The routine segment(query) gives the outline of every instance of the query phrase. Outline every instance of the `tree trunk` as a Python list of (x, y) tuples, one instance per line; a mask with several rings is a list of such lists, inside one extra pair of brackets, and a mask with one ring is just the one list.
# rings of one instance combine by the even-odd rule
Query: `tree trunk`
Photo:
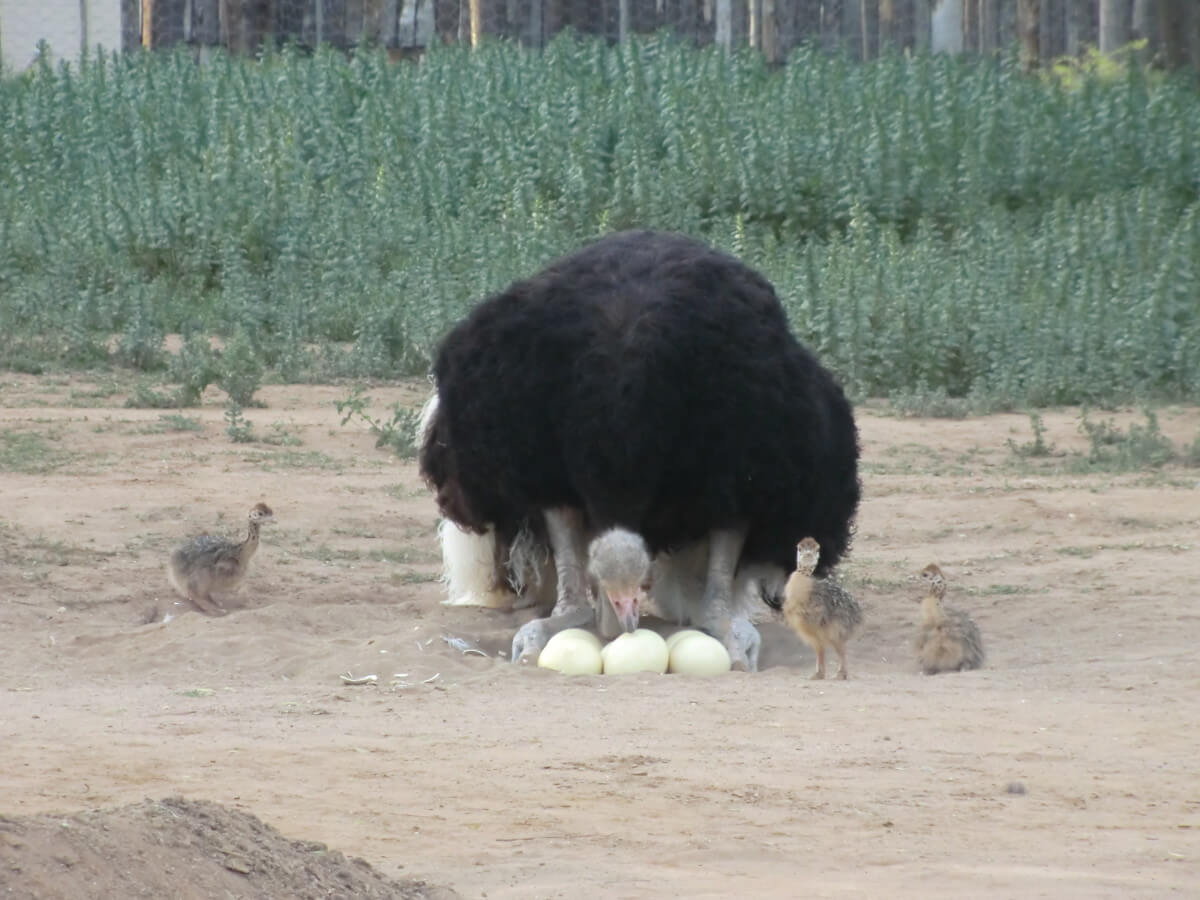
[(895, 0), (879, 0), (878, 7), (878, 40), (881, 53), (885, 46), (896, 46), (896, 25)]
[(861, 0), (841, 0), (840, 16), (833, 31), (837, 36), (839, 47), (846, 47), (856, 58), (861, 59), (862, 42), (861, 37)]
[(1099, 49), (1101, 53), (1111, 53), (1129, 42), (1130, 8), (1129, 0), (1099, 0)]
[(776, 9), (777, 0), (761, 0), (762, 6), (761, 10), (762, 20), (761, 42), (764, 55), (769, 63), (778, 64), (782, 58)]
[(1065, 51), (1069, 56), (1079, 56), (1087, 39), (1086, 34), (1087, 12), (1086, 4), (1089, 0), (1067, 0), (1065, 29), (1066, 33)]
[(1035, 70), (1040, 65), (1040, 0), (1018, 0), (1018, 34), (1021, 50), (1021, 60), (1023, 69), (1027, 72)]
[(930, 0), (915, 0), (914, 7), (914, 42), (917, 50), (924, 51), (930, 49), (931, 39), (931, 7)]
[(859, 20), (861, 35), (862, 60), (868, 60), (874, 57), (877, 51), (877, 43), (874, 39), (877, 25), (877, 6), (878, 0), (859, 0)]
[(1001, 43), (999, 23), (1000, 11), (1000, 0), (978, 0), (979, 43), (980, 51), (986, 53), (994, 53), (1000, 48)]
[(931, 48), (934, 53), (962, 54), (963, 49), (963, 0), (934, 0), (931, 18)]
[(1189, 16), (1188, 4), (1192, 0), (1158, 0), (1157, 9), (1164, 60), (1167, 66), (1172, 69), (1186, 67), (1190, 61), (1189, 20), (1194, 16)]
[(732, 48), (733, 20), (733, 0), (716, 0), (715, 7), (715, 40), (716, 44), (728, 50)]
[(469, 0), (469, 17), (470, 43), (472, 48), (478, 47), (483, 31), (483, 0)]
[(761, 11), (762, 0), (747, 0), (748, 35), (748, 45), (751, 49), (760, 47)]
[(1133, 39), (1146, 39), (1152, 49), (1158, 44), (1159, 38), (1157, 16), (1157, 5), (1155, 0), (1133, 0), (1131, 21)]
[(630, 4), (631, 0), (618, 0), (618, 42), (623, 44), (627, 42), (629, 37), (631, 16)]

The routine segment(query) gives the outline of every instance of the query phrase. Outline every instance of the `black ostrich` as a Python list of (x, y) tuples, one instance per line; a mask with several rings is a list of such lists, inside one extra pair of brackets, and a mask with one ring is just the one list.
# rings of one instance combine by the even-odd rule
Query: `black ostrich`
[[(759, 635), (735, 604), (734, 583), (740, 569), (790, 572), (798, 540), (811, 535), (820, 543), (819, 577), (846, 553), (860, 496), (857, 431), (850, 405), (835, 380), (793, 336), (771, 283), (736, 259), (682, 235), (633, 230), (603, 237), (482, 302), (442, 340), (434, 364), (436, 392), (422, 425), (420, 468), (444, 516), (464, 532), (490, 536), (501, 551), (530, 534), (552, 553), (557, 584), (552, 614), (524, 624), (513, 639), (513, 660), (536, 655), (555, 632), (594, 621), (588, 593), (588, 539), (615, 527), (638, 535), (652, 557), (706, 544), (704, 589), (682, 616), (724, 642), (737, 669), (756, 669)], [(609, 590), (600, 615), (630, 631), (637, 626), (638, 585)]]

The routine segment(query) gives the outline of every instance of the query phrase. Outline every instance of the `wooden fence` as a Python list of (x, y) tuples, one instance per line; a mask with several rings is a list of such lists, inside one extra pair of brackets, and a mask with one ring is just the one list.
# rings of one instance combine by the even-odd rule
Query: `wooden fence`
[[(87, 19), (119, 21), (119, 36), (104, 40), (105, 46), (159, 48), (182, 44), (203, 48), (221, 46), (238, 53), (254, 53), (262, 45), (292, 42), (311, 48), (323, 43), (346, 49), (365, 43), (385, 46), (399, 56), (417, 52), (435, 41), (477, 43), (491, 35), (538, 48), (565, 28), (617, 42), (632, 34), (668, 29), (696, 43), (757, 47), (772, 61), (782, 61), (801, 41), (844, 50), (863, 60), (888, 48), (990, 53), (1019, 43), (1029, 64), (1095, 47), (1107, 52), (1144, 39), (1144, 56), (1171, 67), (1189, 65), (1200, 71), (1200, 0), (44, 0), (40, 5), (19, 0), (0, 0), (0, 36), (5, 34), (7, 20), (21, 19), (27, 32), (39, 22), (74, 16), (83, 23), (65, 31), (91, 47)], [(33, 44), (24, 33), (24, 46)]]

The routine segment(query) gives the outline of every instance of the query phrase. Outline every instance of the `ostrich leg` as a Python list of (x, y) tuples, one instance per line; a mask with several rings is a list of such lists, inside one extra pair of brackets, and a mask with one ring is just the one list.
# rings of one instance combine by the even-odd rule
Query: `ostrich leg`
[(756, 671), (761, 638), (756, 628), (743, 613), (734, 613), (733, 591), (735, 574), (747, 531), (745, 527), (730, 529), (716, 529), (709, 533), (709, 552), (706, 583), (701, 607), (692, 618), (693, 623), (706, 630), (723, 643), (729, 652), (733, 669), (741, 671)]
[(594, 620), (594, 610), (589, 600), (585, 570), (586, 547), (583, 515), (580, 511), (566, 508), (544, 510), (550, 546), (553, 553), (557, 579), (557, 595), (555, 604), (549, 617), (531, 620), (519, 629), (513, 638), (511, 658), (514, 662), (534, 662), (551, 637), (566, 628), (586, 626)]

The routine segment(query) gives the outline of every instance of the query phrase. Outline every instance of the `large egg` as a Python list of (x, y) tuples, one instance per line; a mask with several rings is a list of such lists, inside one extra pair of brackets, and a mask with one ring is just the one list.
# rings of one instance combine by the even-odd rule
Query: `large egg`
[(655, 632), (647, 629), (638, 629), (634, 632), (622, 634), (605, 646), (601, 652), (604, 674), (626, 674), (642, 672), (666, 673), (669, 655), (665, 641)]
[(677, 631), (666, 638), (666, 643), (669, 653), (679, 641), (689, 636), (694, 635), (702, 634), (704, 633), (696, 629), (687, 628)]
[(553, 636), (543, 649), (538, 658), (537, 666), (571, 675), (582, 674), (600, 674), (603, 669), (599, 638), (584, 629), (573, 628), (564, 630)]
[(721, 642), (706, 634), (699, 632), (684, 633), (673, 645), (669, 655), (669, 671), (673, 673), (702, 676), (723, 674), (731, 670), (731, 661), (728, 651)]

